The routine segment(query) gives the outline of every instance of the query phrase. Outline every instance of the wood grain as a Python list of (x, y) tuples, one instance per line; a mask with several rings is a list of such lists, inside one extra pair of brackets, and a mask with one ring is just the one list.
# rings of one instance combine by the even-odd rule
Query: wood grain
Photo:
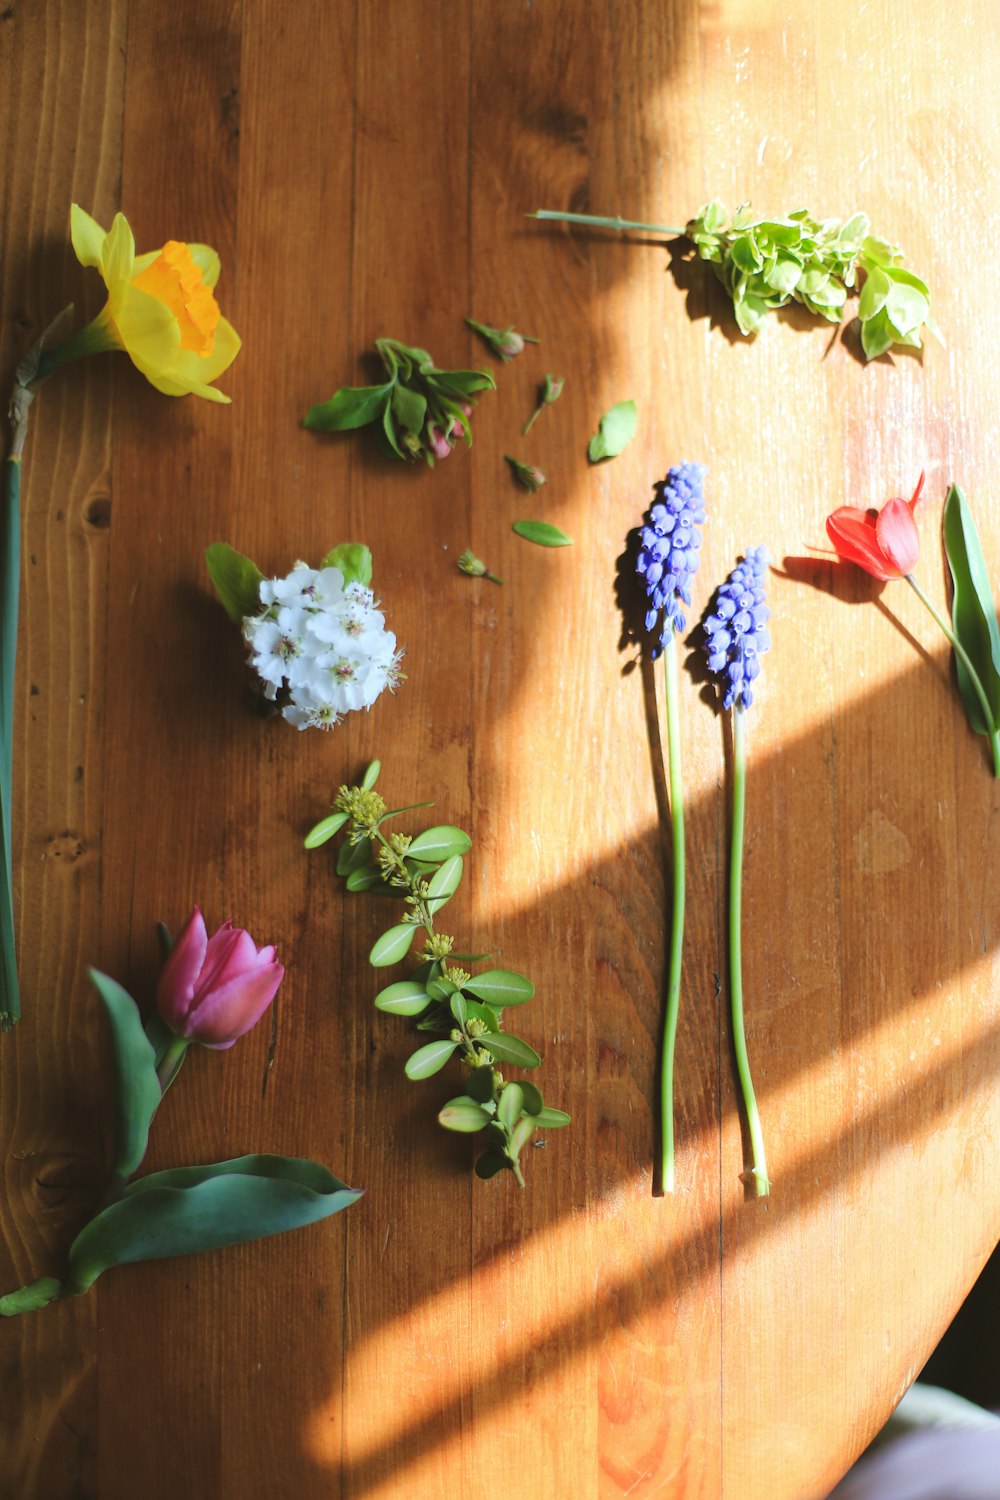
[[(265, 1150), (313, 1156), (367, 1191), (358, 1206), (323, 1226), (211, 1256), (120, 1269), (84, 1299), (0, 1326), (5, 1397), (0, 1492), (35, 1500), (145, 1496), (437, 1498), (506, 1484), (548, 1495), (821, 1500), (914, 1378), (998, 1238), (997, 788), (956, 698), (945, 645), (911, 593), (802, 558), (837, 503), (880, 503), (928, 473), (919, 576), (939, 604), (947, 598), (937, 523), (949, 480), (966, 487), (992, 568), (1000, 565), (1000, 522), (991, 506), (1000, 383), (991, 323), (970, 304), (969, 276), (1000, 227), (983, 187), (998, 160), (996, 32), (986, 0), (954, 10), (869, 4), (855, 24), (808, 0), (631, 1), (493, 0), (433, 10), (409, 1), (9, 0), (0, 11), (3, 372), (66, 300), (91, 317), (101, 291), (68, 247), (69, 203), (130, 217), (141, 250), (175, 237), (214, 243), (224, 260), (218, 298), (246, 346), (222, 381), (233, 407), (160, 397), (120, 355), (65, 370), (39, 394), (29, 438), (15, 766), (17, 899), (25, 1020), (1, 1041), (4, 1287), (50, 1272), (102, 1190), (110, 1115), (108, 1055), (86, 968), (96, 962), (148, 1001), (157, 973), (156, 920), (179, 926), (193, 902), (278, 944), (286, 963), (271, 1071), (266, 1024), (226, 1053), (194, 1055), (155, 1123), (149, 1168)], [(405, 1081), (406, 1026), (371, 1009), (376, 903), (346, 896), (325, 853), (303, 854), (300, 840), (339, 784), (377, 753), (394, 804), (427, 799), (475, 839), (454, 917), (462, 941), (536, 981), (519, 1029), (545, 1055), (539, 1082), (575, 1122), (530, 1155), (527, 1189), (472, 1178), (468, 1146), (433, 1123), (455, 1080)], [(691, 620), (747, 545), (770, 547), (774, 643), (751, 724), (744, 955), (750, 1041), (775, 1193), (749, 1202), (724, 988), (727, 737), (690, 671), (682, 682), (690, 909), (678, 1057), (678, 1193), (653, 1196), (656, 1079), (670, 856), (655, 674), (622, 635), (620, 559), (658, 476), (682, 458), (708, 462), (710, 512)], [(861, 364), (853, 329), (838, 335), (793, 311), (743, 341), (713, 280), (658, 243), (528, 223), (539, 205), (679, 223), (714, 195), (774, 211), (867, 212), (929, 279), (948, 348)], [(239, 639), (210, 595), (202, 552), (223, 538), (275, 573), (344, 539), (366, 539), (409, 678), (396, 697), (324, 737), (257, 720), (246, 710)], [(429, 472), (387, 463), (367, 440), (302, 431), (309, 404), (372, 377), (370, 346), (380, 333), (423, 344), (444, 364), (490, 366), (499, 386), (475, 410), (475, 444)], [(628, 396), (640, 406), (638, 437), (614, 463), (588, 467), (585, 446), (603, 409)], [(462, 323), (466, 315), (540, 336), (541, 345), (501, 368)], [(516, 539), (510, 522), (532, 514), (564, 527), (575, 545), (550, 553)], [(519, 437), (545, 371), (567, 376), (563, 398)], [(503, 453), (539, 463), (550, 482), (534, 497), (514, 488)], [(507, 583), (465, 579), (454, 561), (471, 545)]]

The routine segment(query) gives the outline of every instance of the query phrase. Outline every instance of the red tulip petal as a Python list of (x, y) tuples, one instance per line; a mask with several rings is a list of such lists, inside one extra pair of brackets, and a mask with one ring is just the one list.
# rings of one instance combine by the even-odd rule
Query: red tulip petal
[(897, 575), (887, 569), (886, 559), (878, 544), (875, 525), (867, 512), (851, 506), (838, 509), (827, 518), (826, 526), (829, 537), (840, 557), (854, 563), (873, 576), (884, 581)]
[(157, 987), (157, 1005), (162, 1018), (174, 1031), (187, 1014), (204, 961), (208, 942), (204, 918), (196, 905), (165, 962), (160, 974)]
[(912, 571), (917, 562), (919, 553), (919, 536), (909, 505), (901, 499), (890, 499), (879, 513), (876, 524), (877, 542), (893, 572), (890, 576), (904, 576)]
[(283, 977), (283, 965), (273, 963), (250, 973), (243, 973), (222, 984), (205, 995), (189, 1016), (185, 1035), (209, 1047), (218, 1049), (227, 1047), (256, 1024), (271, 1003)]
[(922, 469), (916, 487), (911, 498), (907, 503), (912, 514), (914, 509), (920, 498), (925, 480), (925, 473)]
[[(209, 939), (204, 963), (197, 987), (198, 995), (204, 994), (221, 982), (252, 966), (256, 951), (255, 945), (244, 930), (234, 928), (231, 921), (227, 921)], [(249, 943), (249, 955), (246, 951)]]

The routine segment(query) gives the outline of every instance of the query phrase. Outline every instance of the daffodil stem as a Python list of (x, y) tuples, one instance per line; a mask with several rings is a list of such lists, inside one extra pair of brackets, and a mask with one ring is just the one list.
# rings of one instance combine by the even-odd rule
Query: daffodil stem
[(619, 232), (636, 231), (681, 236), (687, 232), (682, 228), (626, 220), (620, 217), (605, 217), (579, 213), (538, 210), (526, 216), (539, 220), (586, 225), (596, 228), (608, 228)]
[(995, 777), (1000, 778), (1000, 729), (981, 680), (971, 660), (954, 631), (911, 574), (906, 574), (905, 578), (945, 635), (966, 672), (982, 709), (990, 741)]
[(746, 1043), (742, 975), (742, 891), (745, 812), (746, 758), (744, 723), (745, 713), (738, 702), (733, 711), (733, 775), (732, 830), (729, 891), (729, 957), (731, 1009), (733, 1040), (751, 1146), (751, 1170), (756, 1197), (768, 1196), (770, 1188), (766, 1165), (762, 1130), (751, 1075)]
[(670, 811), (672, 838), (672, 911), (667, 991), (661, 1047), (660, 1111), (661, 1137), (661, 1187), (664, 1194), (674, 1191), (675, 1157), (673, 1082), (681, 982), (686, 891), (684, 801), (681, 771), (681, 751), (675, 631), (669, 628), (663, 650), (665, 687)]

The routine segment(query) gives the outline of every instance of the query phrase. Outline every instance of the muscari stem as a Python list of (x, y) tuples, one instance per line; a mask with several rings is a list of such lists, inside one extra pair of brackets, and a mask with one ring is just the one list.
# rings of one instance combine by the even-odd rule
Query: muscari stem
[[(0, 1029), (10, 1030), (20, 1017), (21, 1009), (16, 957), (13, 897), (12, 818), (13, 715), (20, 575), (20, 484), (21, 458), (19, 451), (4, 461), (3, 514), (0, 524), (0, 844)], [(26, 427), (26, 408), (22, 421)]]
[(657, 225), (627, 220), (620, 217), (607, 217), (567, 212), (539, 210), (525, 216), (540, 220), (588, 225), (592, 227), (608, 228), (620, 232), (632, 230), (678, 236), (682, 236), (686, 233), (685, 229), (672, 226)]
[(675, 1162), (673, 1080), (681, 981), (686, 886), (684, 814), (675, 632), (671, 626), (663, 649), (668, 749), (668, 766), (673, 865), (672, 876), (672, 910), (667, 992), (661, 1047), (661, 1076), (660, 1099), (661, 1131), (661, 1188), (665, 1194), (674, 1190)]
[(996, 724), (993, 711), (980, 678), (958, 637), (911, 574), (905, 574), (906, 580), (933, 617), (947, 638), (969, 677), (983, 712), (991, 747), (995, 777), (1000, 778), (1000, 727)]
[(742, 887), (745, 808), (746, 759), (743, 709), (738, 701), (733, 711), (733, 780), (732, 833), (729, 893), (729, 955), (731, 1011), (734, 1048), (751, 1144), (752, 1172), (756, 1197), (768, 1196), (770, 1188), (767, 1172), (762, 1132), (750, 1070), (746, 1044), (743, 1000), (741, 927), (742, 915)]

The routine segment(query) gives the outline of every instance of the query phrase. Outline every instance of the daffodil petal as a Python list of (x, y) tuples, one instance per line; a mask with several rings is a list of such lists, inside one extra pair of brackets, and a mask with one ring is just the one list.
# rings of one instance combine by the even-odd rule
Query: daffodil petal
[(181, 349), (171, 365), (171, 373), (180, 378), (200, 385), (213, 381), (230, 366), (241, 348), (241, 339), (227, 320), (220, 318), (215, 331), (214, 347), (211, 354), (202, 356), (193, 351)]
[(107, 232), (85, 211), (74, 203), (71, 207), (71, 236), (74, 251), (81, 264), (86, 267), (93, 267), (101, 270), (103, 266), (103, 249)]
[(158, 299), (128, 284), (121, 291), (119, 301), (113, 312), (113, 318), (124, 348), (143, 373), (148, 374), (147, 366), (169, 376), (174, 367), (180, 347), (180, 334), (176, 320), (168, 307)]
[(213, 387), (178, 375), (172, 372), (148, 364), (134, 355), (130, 356), (135, 366), (155, 388), (163, 394), (174, 397), (178, 397), (193, 394), (220, 404), (231, 404), (231, 398)]
[(119, 213), (115, 217), (111, 230), (105, 238), (102, 253), (102, 271), (109, 294), (109, 299), (116, 313), (118, 301), (128, 286), (131, 279), (135, 255), (134, 237), (125, 216)]
[(218, 253), (211, 247), (203, 244), (189, 243), (188, 249), (194, 261), (201, 271), (203, 281), (209, 289), (214, 289), (219, 279), (221, 271), (221, 261)]

